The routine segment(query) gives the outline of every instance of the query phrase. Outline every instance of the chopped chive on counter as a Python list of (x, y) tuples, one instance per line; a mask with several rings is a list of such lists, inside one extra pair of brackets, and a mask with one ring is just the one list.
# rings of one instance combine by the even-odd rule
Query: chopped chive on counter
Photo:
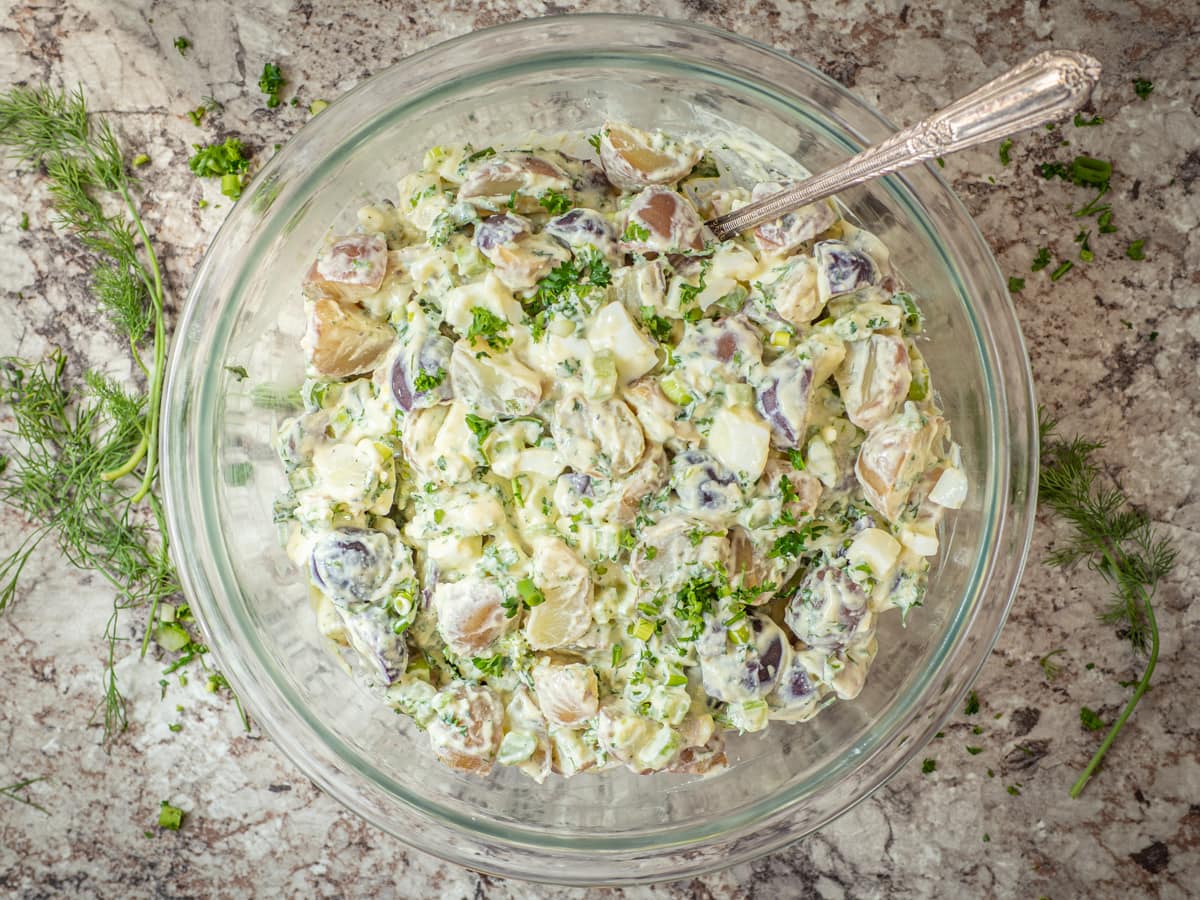
[(190, 40), (185, 36), (178, 36), (173, 40), (173, 45), (182, 57), (186, 57), (187, 50), (191, 48), (192, 44)]
[(1036, 272), (1047, 267), (1051, 260), (1049, 248), (1041, 246), (1038, 250), (1031, 264), (1031, 271)]
[(1011, 161), (1010, 154), (1013, 143), (1012, 139), (1005, 139), (999, 146), (998, 156), (1001, 164), (1005, 166), (1009, 165)]
[(1051, 273), (1050, 277), (1051, 281), (1057, 281), (1073, 268), (1073, 262), (1069, 260), (1061, 262), (1057, 268)]
[(922, 774), (929, 774), (935, 771), (937, 767), (936, 759), (928, 758), (924, 758), (922, 765)]
[(1016, 796), (1020, 796), (1021, 792), (1017, 785), (1011, 785), (1007, 787), (1007, 792), (1011, 795)]
[(1008, 279), (1008, 290), (1012, 293), (1017, 293), (1024, 289), (1025, 285), (1025, 279), (1020, 277), (1010, 276)]
[(982, 752), (983, 748), (979, 747), (971, 746), (966, 746), (965, 748), (967, 752), (971, 755), (977, 755)]
[(1145, 260), (1144, 245), (1144, 239), (1139, 239), (1130, 243), (1126, 251), (1126, 256), (1133, 260)]
[(173, 806), (164, 800), (161, 803), (158, 823), (161, 828), (176, 831), (180, 829), (184, 813), (182, 810)]
[(980, 708), (980, 702), (976, 692), (973, 689), (969, 694), (964, 709), (964, 715), (973, 715), (979, 712)]
[(1146, 100), (1153, 91), (1154, 87), (1153, 83), (1147, 79), (1138, 78), (1133, 81), (1134, 91), (1137, 96), (1142, 100)]
[(1104, 728), (1105, 724), (1098, 714), (1093, 710), (1085, 706), (1080, 709), (1079, 715), (1080, 721), (1084, 728), (1089, 731), (1097, 731)]

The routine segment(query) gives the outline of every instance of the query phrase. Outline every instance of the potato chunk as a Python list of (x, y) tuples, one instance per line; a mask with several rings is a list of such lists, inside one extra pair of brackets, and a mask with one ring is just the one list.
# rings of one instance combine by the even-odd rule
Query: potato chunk
[(440, 760), (453, 769), (479, 775), (487, 775), (491, 770), (501, 741), (503, 730), (503, 706), (495, 692), (487, 686), (456, 681), (435, 696), (431, 704), (434, 714), (427, 727), (433, 749)]
[(704, 226), (697, 212), (683, 196), (667, 188), (651, 186), (636, 195), (628, 208), (628, 224), (621, 243), (623, 249), (634, 252), (682, 253), (704, 249)]
[(580, 663), (556, 664), (543, 659), (533, 670), (533, 682), (538, 704), (547, 721), (552, 725), (570, 728), (579, 726), (598, 713), (598, 684), (596, 674), (591, 667)]
[(525, 153), (514, 152), (489, 156), (468, 165), (463, 182), (459, 190), (459, 197), (484, 210), (497, 211), (510, 206), (521, 214), (541, 211), (539, 200), (549, 189), (561, 193), (571, 190), (571, 180), (565, 172), (556, 165), (541, 157)]
[(556, 407), (552, 430), (559, 454), (575, 471), (597, 476), (619, 478), (631, 471), (641, 458), (645, 449), (644, 435), (637, 418), (624, 402), (616, 398), (601, 402), (589, 402), (573, 392), (560, 400)]
[(533, 579), (543, 598), (541, 602), (531, 608), (526, 618), (525, 633), (531, 647), (536, 650), (546, 650), (566, 645), (582, 637), (592, 623), (591, 606), (593, 587), (589, 571), (564, 542), (555, 538), (544, 538), (537, 541), (532, 558)]
[(433, 605), (437, 620), (437, 631), (449, 649), (458, 656), (471, 657), (483, 654), (505, 630), (509, 621), (503, 607), (503, 594), (497, 584), (475, 577), (468, 577), (457, 582), (439, 584), (434, 592)]
[(319, 253), (305, 279), (304, 293), (311, 298), (328, 297), (353, 301), (377, 291), (380, 287), (387, 272), (388, 256), (386, 240), (382, 234), (354, 234), (336, 237)]
[(903, 339), (897, 335), (876, 333), (865, 340), (851, 342), (846, 345), (846, 356), (835, 375), (848, 418), (857, 426), (869, 431), (893, 415), (899, 405), (908, 394), (911, 378), (908, 353)]
[(894, 522), (900, 515), (915, 484), (928, 465), (933, 443), (940, 429), (941, 419), (924, 417), (912, 402), (908, 402), (903, 412), (871, 431), (859, 450), (855, 471), (868, 503), (890, 522)]
[(308, 328), (302, 342), (309, 362), (319, 374), (335, 377), (346, 377), (371, 371), (381, 362), (395, 339), (395, 332), (386, 324), (373, 320), (357, 309), (323, 296), (312, 302), (309, 309)]
[(625, 190), (635, 190), (651, 185), (673, 184), (690, 172), (701, 158), (702, 149), (688, 142), (676, 140), (658, 131), (646, 132), (626, 124), (607, 121), (600, 130), (599, 156), (606, 175), (613, 184)]

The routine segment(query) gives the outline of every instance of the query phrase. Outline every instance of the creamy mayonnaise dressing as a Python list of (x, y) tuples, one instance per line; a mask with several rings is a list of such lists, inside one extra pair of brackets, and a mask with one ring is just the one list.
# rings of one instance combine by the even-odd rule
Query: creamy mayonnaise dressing
[(901, 288), (881, 241), (845, 219), (836, 203), (816, 203), (730, 241), (716, 242), (702, 222), (780, 188), (781, 169), (746, 138), (709, 146), (610, 122), (597, 134), (534, 139), (520, 148), (441, 146), (430, 149), (420, 170), (401, 178), (395, 198), (360, 210), (358, 231), (329, 238), (304, 281), (307, 314), (305, 411), (281, 427), (280, 451), (292, 487), (281, 507), (290, 555), (311, 583), (321, 632), (360, 655), (392, 705), (425, 729), (439, 758), (455, 768), (483, 774), (499, 761), (535, 778), (624, 765), (636, 771), (704, 772), (725, 762), (722, 733), (764, 730), (770, 720), (805, 721), (831, 700), (856, 697), (877, 650), (874, 625), (881, 612), (920, 606), (942, 511), (962, 506), (968, 486), (916, 343), (923, 322), (915, 299)]

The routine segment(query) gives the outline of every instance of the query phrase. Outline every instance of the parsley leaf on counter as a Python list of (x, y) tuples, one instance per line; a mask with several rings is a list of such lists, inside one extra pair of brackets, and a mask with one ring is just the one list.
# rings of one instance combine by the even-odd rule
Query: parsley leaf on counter
[(160, 812), (158, 822), (159, 826), (164, 829), (176, 831), (180, 829), (184, 814), (182, 810), (170, 804), (165, 800), (160, 803)]
[(280, 94), (283, 88), (284, 80), (280, 69), (277, 64), (270, 62), (265, 63), (258, 84), (259, 88), (267, 97), (267, 108), (277, 108), (280, 103)]
[(223, 143), (204, 146), (197, 144), (192, 145), (197, 152), (189, 159), (189, 169), (199, 177), (221, 177), (221, 193), (234, 200), (240, 196), (244, 182), (244, 174), (249, 166), (249, 160), (245, 157), (242, 142), (230, 136)]
[(1145, 259), (1144, 246), (1144, 238), (1131, 242), (1126, 251), (1126, 255), (1130, 260), (1140, 261)]
[(1074, 117), (1073, 123), (1075, 127), (1092, 127), (1104, 124), (1103, 116), (1097, 115), (1090, 119), (1085, 119), (1082, 113), (1077, 112)]
[(192, 45), (191, 41), (185, 36), (179, 36), (174, 39), (173, 45), (182, 57), (186, 57), (188, 48), (189, 50)]
[(1008, 277), (1008, 290), (1012, 293), (1017, 293), (1024, 289), (1026, 283), (1024, 278), (1013, 276)]
[(1010, 155), (1010, 151), (1013, 145), (1013, 139), (1005, 139), (999, 146), (998, 156), (1001, 164), (1005, 166), (1009, 165), (1011, 161)]
[(1050, 248), (1042, 247), (1038, 249), (1031, 265), (1031, 271), (1036, 272), (1041, 270), (1047, 267), (1051, 260)]
[(974, 715), (980, 711), (980, 702), (976, 692), (973, 689), (969, 694), (964, 709), (964, 715)]
[(1105, 724), (1096, 712), (1088, 707), (1085, 706), (1080, 709), (1079, 715), (1080, 721), (1084, 728), (1090, 731), (1096, 731), (1104, 728)]
[(1153, 91), (1154, 87), (1153, 83), (1147, 79), (1138, 78), (1133, 81), (1135, 94), (1142, 100), (1146, 100)]
[(925, 758), (923, 761), (921, 770), (923, 774), (929, 774), (934, 772), (937, 768), (936, 760), (929, 758)]

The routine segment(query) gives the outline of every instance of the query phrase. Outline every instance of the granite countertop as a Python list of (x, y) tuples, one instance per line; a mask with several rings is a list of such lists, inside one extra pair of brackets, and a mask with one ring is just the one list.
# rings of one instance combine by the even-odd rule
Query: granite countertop
[[(1081, 705), (1113, 718), (1141, 666), (1126, 643), (1095, 619), (1107, 589), (1093, 572), (1049, 570), (1042, 562), (1056, 529), (1040, 518), (1029, 565), (1007, 626), (976, 686), (982, 710), (953, 718), (924, 754), (938, 763), (927, 775), (918, 760), (879, 792), (821, 832), (765, 859), (684, 883), (600, 892), (596, 896), (708, 898), (817, 896), (1184, 897), (1200, 885), (1200, 717), (1196, 711), (1198, 605), (1192, 603), (1200, 564), (1200, 93), (1195, 53), (1200, 30), (1194, 3), (979, 1), (943, 11), (919, 3), (762, 0), (557, 4), (529, 0), (399, 5), (380, 0), (350, 2), (15, 0), (0, 20), (0, 85), (26, 80), (85, 85), (92, 107), (114, 117), (130, 148), (146, 151), (144, 205), (166, 263), (173, 310), (226, 211), (215, 183), (200, 184), (185, 167), (191, 144), (233, 133), (264, 154), (305, 122), (310, 100), (335, 96), (385, 65), (447, 37), (513, 18), (582, 9), (650, 12), (727, 27), (808, 60), (905, 123), (1034, 50), (1054, 45), (1089, 49), (1107, 70), (1095, 104), (1106, 124), (1022, 136), (1004, 167), (993, 147), (948, 159), (946, 170), (1008, 273), (1026, 278), (1014, 301), (1030, 348), (1040, 401), (1062, 417), (1063, 428), (1105, 438), (1104, 460), (1180, 549), (1179, 564), (1157, 599), (1164, 644), (1153, 685), (1089, 789), (1073, 802), (1066, 791), (1099, 739), (1079, 724)], [(29, 564), (18, 599), (0, 621), (0, 785), (44, 775), (26, 794), (48, 812), (0, 798), (0, 889), (20, 896), (393, 895), (460, 897), (566, 897), (579, 892), (500, 881), (441, 863), (365, 825), (315, 788), (256, 730), (243, 735), (235, 710), (194, 683), (159, 701), (159, 665), (137, 661), (136, 640), (123, 645), (118, 671), (130, 700), (130, 728), (108, 756), (90, 722), (100, 690), (102, 641), (112, 597), (100, 582), (65, 566), (48, 547)], [(36, 357), (58, 344), (80, 361), (125, 372), (127, 355), (86, 303), (83, 257), (51, 228), (44, 184), (8, 163), (0, 192), (0, 286), (8, 326), (0, 330), (0, 353)], [(1038, 246), (1075, 259), (1079, 189), (1035, 177), (1034, 163), (1080, 152), (1113, 159), (1116, 235), (1092, 236), (1096, 258), (1054, 283), (1029, 267)], [(265, 60), (278, 60), (300, 105), (265, 109), (255, 82)], [(169, 799), (190, 814), (182, 831), (154, 833), (161, 799)], [(225, 106), (198, 128), (183, 114), (210, 94)], [(0, 545), (12, 549), (30, 528), (5, 510)], [(1061, 675), (1048, 682), (1038, 660), (1060, 646)], [(140, 635), (141, 615), (122, 619), (122, 637)], [(1146, 239), (1145, 261), (1124, 254), (1134, 237)], [(1155, 82), (1149, 100), (1134, 96), (1135, 77)], [(178, 34), (194, 43), (185, 59), (171, 45)]]

